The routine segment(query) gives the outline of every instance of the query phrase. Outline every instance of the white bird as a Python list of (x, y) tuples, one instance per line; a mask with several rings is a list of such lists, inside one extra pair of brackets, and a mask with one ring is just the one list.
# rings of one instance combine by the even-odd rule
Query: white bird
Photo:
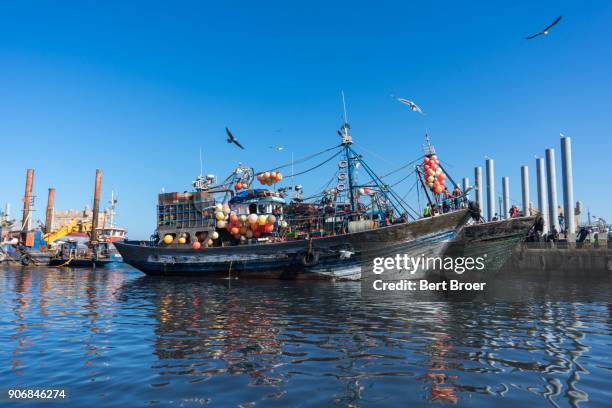
[(396, 98), (398, 101), (408, 106), (412, 111), (417, 112), (421, 114), (424, 114), (421, 108), (412, 101), (402, 98)]
[(281, 151), (285, 149), (285, 147), (283, 146), (269, 146), (269, 148), (279, 151)]

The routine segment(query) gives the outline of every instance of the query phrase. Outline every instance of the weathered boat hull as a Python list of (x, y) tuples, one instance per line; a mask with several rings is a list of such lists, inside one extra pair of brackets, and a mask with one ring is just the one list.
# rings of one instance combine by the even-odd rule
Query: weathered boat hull
[(460, 274), (453, 271), (443, 271), (442, 276), (447, 279), (457, 279), (470, 282), (483, 281), (492, 277), (504, 265), (516, 246), (527, 238), (529, 232), (535, 221), (535, 217), (518, 217), (504, 220), (468, 225), (462, 228), (457, 237), (446, 249), (444, 256), (456, 258), (482, 258), (484, 266), (481, 270), (474, 270)]
[(195, 275), (214, 278), (241, 277), (256, 278), (291, 279), (332, 279), (357, 280), (361, 278), (364, 268), (374, 256), (393, 256), (398, 253), (416, 256), (432, 250), (441, 253), (453, 239), (469, 217), (466, 209), (430, 218), (354, 233), (313, 239), (264, 244), (206, 248), (198, 250), (187, 248), (153, 246), (145, 242), (123, 241), (114, 244), (125, 262), (150, 275)]

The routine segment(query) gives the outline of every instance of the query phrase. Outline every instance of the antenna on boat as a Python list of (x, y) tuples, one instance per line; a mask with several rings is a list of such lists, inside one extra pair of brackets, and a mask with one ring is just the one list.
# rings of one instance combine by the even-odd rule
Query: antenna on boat
[(116, 207), (117, 201), (114, 190), (115, 189), (111, 190), (110, 210), (110, 227), (114, 227), (114, 221), (116, 213)]
[(350, 126), (348, 122), (348, 117), (347, 113), (345, 95), (343, 89), (341, 92), (342, 97), (343, 111), (343, 116), (344, 122), (341, 128), (341, 132), (339, 132), (342, 139), (342, 144), (344, 145), (348, 145), (352, 143), (352, 139), (349, 133)]
[(423, 149), (426, 156), (430, 156), (436, 154), (434, 146), (431, 144), (431, 140), (427, 129), (426, 128), (425, 139), (425, 144), (423, 145)]
[(196, 178), (192, 183), (193, 188), (197, 191), (202, 191), (208, 189), (214, 180), (209, 177), (208, 178), (203, 176), (203, 168), (202, 149), (200, 145), (199, 152), (199, 156), (200, 170), (199, 174)]

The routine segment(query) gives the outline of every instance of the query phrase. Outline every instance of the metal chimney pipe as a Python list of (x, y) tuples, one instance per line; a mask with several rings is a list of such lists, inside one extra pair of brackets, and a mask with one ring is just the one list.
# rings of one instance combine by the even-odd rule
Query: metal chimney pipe
[(500, 214), (500, 217), (504, 219), (508, 219), (510, 217), (509, 212), (510, 208), (510, 204), (509, 181), (509, 177), (506, 176), (502, 177), (503, 200), (503, 214)]
[(555, 159), (554, 149), (550, 148), (546, 150), (546, 157), (547, 179), (548, 189), (549, 225), (552, 232), (553, 226), (558, 232), (559, 230), (558, 218), (557, 185), (556, 176)]
[(521, 168), (521, 176), (522, 192), (522, 196), (523, 216), (530, 216), (529, 201), (530, 203), (529, 179), (528, 170), (528, 166), (524, 165)]
[(544, 158), (536, 158), (537, 183), (538, 203), (538, 208), (540, 215), (544, 222), (543, 234), (549, 232), (549, 224), (547, 207), (546, 196), (545, 171), (544, 162)]
[(33, 195), (32, 193), (33, 189), (34, 169), (27, 169), (26, 179), (26, 183), (24, 197), (24, 202), (22, 224), (22, 233), (26, 233), (30, 229), (31, 221), (31, 211), (32, 199)]
[(569, 234), (574, 234), (576, 231), (576, 227), (574, 207), (573, 180), (572, 159), (571, 142), (570, 138), (562, 135), (561, 140), (562, 168), (564, 207), (564, 213), (566, 229)]
[(49, 233), (52, 229), (53, 220), (54, 214), (54, 206), (55, 188), (48, 188), (48, 198), (46, 211), (45, 228), (45, 233)]
[(96, 169), (95, 187), (94, 194), (93, 210), (92, 219), (92, 223), (91, 240), (92, 244), (96, 244), (98, 241), (98, 233), (97, 229), (99, 225), (98, 226), (100, 200), (101, 190), (101, 184), (102, 172), (100, 169)]
[(483, 194), (482, 171), (482, 167), (478, 166), (479, 167), (475, 167), (475, 199), (482, 213), (484, 209)]
[(490, 222), (493, 218), (495, 213), (495, 204), (494, 171), (494, 164), (493, 159), (486, 159), (486, 167), (487, 189), (487, 218)]

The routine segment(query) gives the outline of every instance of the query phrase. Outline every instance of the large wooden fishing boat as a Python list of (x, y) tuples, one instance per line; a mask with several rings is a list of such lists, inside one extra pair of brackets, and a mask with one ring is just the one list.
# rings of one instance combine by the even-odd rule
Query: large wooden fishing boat
[[(127, 241), (114, 243), (125, 262), (150, 275), (193, 275), (222, 278), (237, 277), (301, 279), (359, 279), (374, 257), (391, 257), (397, 254), (412, 256), (440, 256), (469, 218), (468, 209), (462, 208), (426, 217), (413, 209), (379, 177), (353, 148), (347, 120), (340, 129), (341, 144), (323, 152), (336, 151), (325, 163), (340, 155), (335, 175), (336, 185), (316, 195), (316, 200), (309, 202), (301, 198), (301, 186), (261, 189), (252, 188), (255, 171), (245, 166), (238, 166), (228, 178), (217, 184), (214, 176), (198, 177), (193, 184), (195, 191), (186, 193), (165, 193), (159, 195), (157, 231), (150, 241)], [(444, 179), (436, 157), (430, 152), (428, 159), (436, 179), (430, 186), (434, 194), (444, 193)], [(255, 174), (262, 185), (275, 186), (282, 178), (278, 170), (283, 166)], [(356, 176), (357, 167), (371, 178), (368, 182), (359, 185)], [(287, 189), (296, 191), (292, 200), (287, 200)], [(427, 271), (419, 271), (412, 278), (422, 277)], [(424, 174), (422, 181), (433, 179), (432, 175)]]
[(446, 249), (444, 253), (444, 257), (481, 259), (483, 268), (459, 274), (451, 270), (442, 271), (443, 279), (455, 279), (466, 282), (485, 282), (493, 277), (504, 265), (517, 245), (526, 240), (530, 232), (534, 228), (537, 217), (529, 216), (522, 216), (487, 222), (479, 222), (468, 224), (461, 229), (456, 238)]

